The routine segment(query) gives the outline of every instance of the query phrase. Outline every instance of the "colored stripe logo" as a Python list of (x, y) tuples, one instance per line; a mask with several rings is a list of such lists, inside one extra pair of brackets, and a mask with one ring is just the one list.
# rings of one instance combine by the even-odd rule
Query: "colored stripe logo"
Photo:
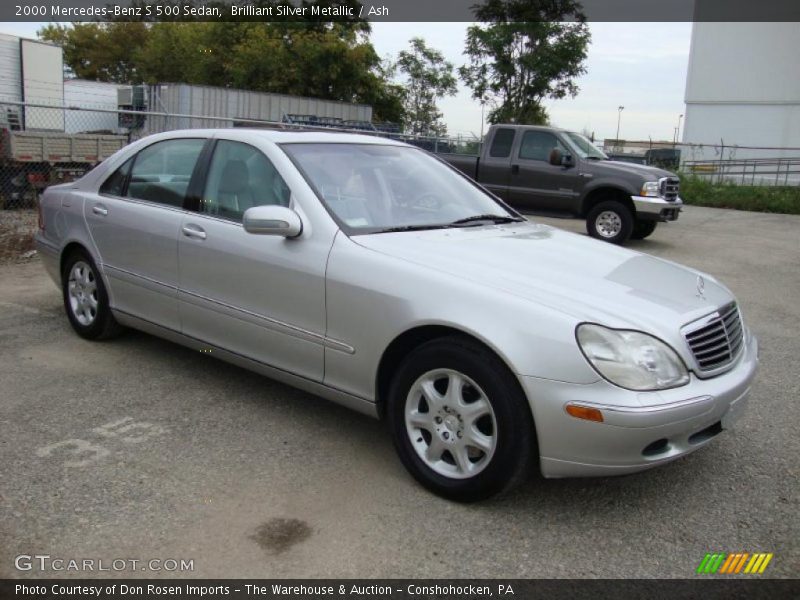
[(773, 553), (751, 553), (741, 552), (739, 553), (706, 553), (703, 559), (697, 568), (695, 573), (702, 574), (762, 574), (765, 570), (773, 557)]

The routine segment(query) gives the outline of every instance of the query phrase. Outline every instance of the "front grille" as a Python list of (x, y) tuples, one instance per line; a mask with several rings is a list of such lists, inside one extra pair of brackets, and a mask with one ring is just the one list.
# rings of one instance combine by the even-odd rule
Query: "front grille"
[(684, 329), (684, 335), (700, 370), (704, 372), (716, 371), (733, 362), (737, 357), (743, 346), (743, 328), (738, 308), (734, 302), (720, 309), (716, 312), (704, 318), (699, 322)]
[(661, 197), (670, 202), (674, 201), (678, 198), (680, 183), (679, 179), (675, 177), (664, 177), (659, 180), (659, 193)]

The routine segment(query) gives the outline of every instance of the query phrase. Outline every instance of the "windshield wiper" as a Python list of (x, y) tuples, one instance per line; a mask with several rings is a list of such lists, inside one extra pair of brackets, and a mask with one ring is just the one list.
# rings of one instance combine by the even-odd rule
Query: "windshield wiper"
[(506, 215), (486, 214), (476, 215), (456, 220), (450, 223), (450, 226), (458, 226), (480, 221), (490, 221), (497, 223), (519, 222), (525, 220), (521, 218)]
[(376, 231), (373, 233), (389, 233), (393, 232), (416, 231), (448, 228), (450, 224), (431, 224), (427, 225), (407, 225), (391, 227)]

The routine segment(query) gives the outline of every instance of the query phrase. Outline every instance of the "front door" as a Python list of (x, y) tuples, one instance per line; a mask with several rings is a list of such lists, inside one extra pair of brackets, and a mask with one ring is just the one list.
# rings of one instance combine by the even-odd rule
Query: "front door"
[(559, 149), (563, 155), (572, 154), (553, 132), (541, 130), (527, 130), (523, 134), (512, 162), (509, 190), (510, 201), (514, 206), (549, 211), (570, 211), (576, 203), (577, 193), (576, 187), (577, 171), (574, 167), (554, 166), (549, 163), (550, 152), (554, 149)]
[(292, 196), (284, 180), (264, 152), (256, 147), (238, 141), (216, 140), (198, 210), (187, 214), (181, 223), (178, 247), (180, 272), (179, 301), (184, 334), (262, 363), (318, 381), (323, 380), (325, 317), (325, 268), (332, 240), (306, 231), (297, 239), (247, 233), (242, 226), (243, 213), (252, 206), (272, 204), (291, 206)]

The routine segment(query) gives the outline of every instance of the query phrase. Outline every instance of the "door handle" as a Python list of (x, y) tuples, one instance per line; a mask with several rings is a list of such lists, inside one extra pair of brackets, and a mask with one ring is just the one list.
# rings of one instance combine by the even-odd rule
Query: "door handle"
[(206, 232), (197, 226), (193, 225), (182, 226), (182, 231), (185, 236), (194, 238), (199, 239), (206, 239)]
[(108, 214), (108, 210), (102, 205), (97, 205), (93, 206), (92, 210), (94, 214), (96, 214), (101, 216), (105, 216)]
[(517, 164), (513, 164), (511, 167), (511, 174), (515, 175), (519, 174), (520, 168), (521, 167)]

